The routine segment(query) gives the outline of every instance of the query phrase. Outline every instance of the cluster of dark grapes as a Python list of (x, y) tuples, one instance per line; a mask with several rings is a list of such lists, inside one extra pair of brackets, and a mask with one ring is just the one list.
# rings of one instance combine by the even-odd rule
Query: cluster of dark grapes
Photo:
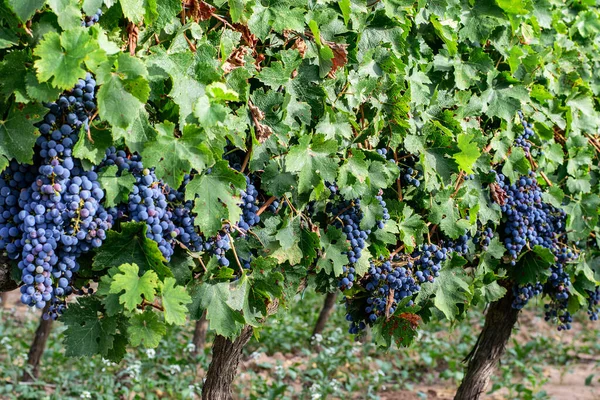
[(511, 265), (515, 265), (517, 258), (527, 244), (531, 247), (538, 245), (553, 250), (559, 246), (558, 235), (564, 232), (564, 220), (566, 216), (565, 212), (554, 207), (542, 201), (542, 192), (535, 178), (535, 172), (530, 172), (529, 176), (522, 176), (511, 185), (501, 173), (496, 174), (496, 183), (506, 192), (506, 202), (501, 207), (503, 214), (506, 218), (506, 223), (504, 231), (504, 244), (508, 251), (511, 261)]
[[(525, 248), (540, 246), (550, 250), (554, 256), (555, 262), (550, 268), (551, 276), (543, 286), (539, 283), (522, 286), (517, 285), (512, 289), (515, 296), (513, 307), (517, 309), (523, 308), (531, 298), (542, 293), (546, 294), (550, 298), (550, 303), (546, 305), (546, 320), (559, 320), (558, 330), (570, 329), (572, 320), (571, 315), (567, 310), (570, 282), (569, 276), (564, 269), (565, 265), (577, 258), (577, 254), (559, 240), (565, 233), (565, 225), (566, 213), (542, 200), (542, 191), (537, 182), (535, 173), (531, 172), (526, 176), (522, 176), (512, 184), (500, 173), (496, 173), (496, 183), (503, 192), (503, 198), (504, 204), (500, 205), (506, 221), (504, 231), (504, 244), (507, 249), (511, 265), (516, 265), (516, 260)], [(523, 115), (519, 113), (525, 128), (524, 135), (516, 145), (523, 147), (528, 144), (527, 140), (533, 133), (531, 126), (524, 121)], [(529, 147), (524, 148), (529, 152)]]
[(88, 129), (89, 115), (95, 108), (94, 100), (96, 83), (89, 73), (85, 80), (80, 80), (73, 89), (61, 95), (56, 103), (45, 104), (50, 111), (39, 125), (40, 135), (36, 143), (37, 155), (34, 159), (34, 166), (20, 166), (14, 162), (2, 174), (4, 185), (0, 192), (4, 199), (4, 208), (11, 212), (10, 217), (4, 212), (0, 228), (1, 244), (11, 258), (18, 260), (18, 266), (22, 273), (21, 299), (24, 304), (40, 308), (50, 305), (43, 317), (56, 319), (65, 307), (63, 297), (72, 293), (71, 281), (73, 275), (79, 268), (78, 257), (101, 245), (106, 236), (106, 231), (112, 227), (112, 217), (101, 204), (104, 194), (97, 180), (99, 176), (93, 171), (84, 171), (79, 161), (72, 156), (72, 150), (82, 128)]
[[(397, 162), (393, 159), (390, 159), (390, 163), (391, 162), (397, 163), (399, 168), (402, 181), (407, 184), (413, 186), (417, 188), (420, 186), (423, 175), (421, 171), (416, 168), (416, 164), (418, 160), (417, 156), (404, 152), (398, 153), (398, 160), (403, 160)], [(379, 154), (384, 157), (388, 157), (388, 152), (386, 148), (380, 148), (375, 151)]]
[(146, 232), (146, 236), (156, 242), (160, 251), (167, 260), (170, 260), (174, 249), (174, 240), (178, 234), (172, 221), (172, 216), (171, 212), (168, 208), (167, 200), (164, 194), (163, 184), (155, 176), (153, 169), (144, 168), (141, 172), (133, 174), (136, 180), (128, 200), (128, 208), (129, 214), (132, 220), (138, 222), (145, 222), (148, 228)]
[(279, 200), (274, 200), (267, 208), (268, 211), (274, 214), (276, 213), (280, 205), (280, 204)]
[(484, 251), (487, 251), (488, 247), (493, 239), (494, 235), (493, 229), (489, 226), (485, 226), (479, 223), (478, 228), (473, 238), (473, 241), (476, 246)]
[(514, 285), (512, 290), (515, 298), (513, 301), (512, 307), (518, 310), (522, 309), (533, 297), (540, 295), (543, 291), (543, 286), (539, 283), (534, 284), (527, 284), (523, 286)]
[(555, 319), (559, 320), (558, 330), (567, 330), (571, 329), (572, 318), (570, 314), (567, 310), (570, 293), (569, 288), (571, 284), (569, 275), (563, 268), (563, 264), (559, 262), (551, 267), (551, 275), (545, 285), (544, 290), (548, 295), (551, 302), (545, 305), (545, 320), (548, 321)]
[[(421, 288), (420, 283), (433, 283), (445, 261), (453, 251), (463, 255), (468, 249), (466, 245), (469, 239), (469, 235), (465, 234), (456, 241), (441, 241), (439, 245), (433, 244), (424, 244), (410, 254), (395, 255), (390, 259), (385, 260), (381, 258), (376, 262), (372, 261), (367, 275), (359, 282), (367, 293), (366, 303), (360, 313), (348, 312), (346, 318), (350, 323), (349, 333), (357, 334), (367, 325), (373, 325), (381, 316), (392, 315), (396, 310), (397, 305), (406, 298), (411, 298), (419, 292)], [(351, 300), (346, 298), (346, 304), (349, 309)], [(408, 300), (407, 306), (412, 305), (412, 300)]]
[(372, 230), (361, 230), (360, 223), (362, 219), (362, 213), (360, 210), (360, 200), (356, 199), (352, 201), (345, 200), (335, 203), (328, 203), (326, 211), (335, 218), (332, 224), (336, 227), (342, 229), (351, 248), (346, 254), (349, 263), (349, 267), (344, 267), (342, 278), (339, 284), (342, 290), (348, 289), (352, 287), (355, 278), (354, 273), (350, 271), (352, 265), (356, 264), (362, 255), (362, 251), (366, 245), (366, 241)]
[(252, 181), (251, 176), (247, 175), (246, 180), (247, 185), (246, 190), (241, 192), (242, 202), (240, 206), (242, 210), (242, 215), (238, 224), (239, 227), (244, 230), (248, 230), (260, 222), (260, 217), (257, 213), (258, 209), (258, 191)]
[(144, 168), (141, 156), (134, 154), (129, 157), (123, 150), (117, 150), (111, 146), (106, 152), (105, 158), (98, 167), (100, 169), (106, 166), (117, 165), (119, 174), (126, 170), (134, 177), (136, 181), (128, 197), (127, 205), (120, 205), (110, 211), (113, 216), (123, 220), (130, 221), (143, 222), (147, 224), (146, 236), (157, 243), (160, 251), (167, 260), (171, 259), (174, 249), (175, 239), (184, 229), (178, 229), (173, 222), (173, 214), (165, 195), (170, 193), (169, 188), (156, 178), (153, 169)]
[(600, 300), (600, 286), (596, 286), (594, 291), (586, 290), (588, 297), (588, 310), (587, 310), (590, 320), (595, 321), (599, 320), (599, 316), (600, 308), (599, 310)]
[(533, 128), (533, 124), (527, 122), (522, 112), (519, 109), (518, 113), (521, 123), (524, 129), (523, 133), (520, 134), (515, 140), (515, 145), (519, 147), (523, 148), (526, 154), (530, 154), (531, 147), (531, 143), (529, 140), (534, 134)]
[(99, 20), (102, 15), (102, 10), (98, 9), (94, 15), (90, 16), (86, 16), (82, 22), (81, 21), (81, 26), (86, 27), (90, 27), (98, 22)]
[[(415, 276), (413, 276), (413, 270), (407, 267), (406, 263), (399, 262), (399, 257), (393, 260), (381, 260), (377, 263), (371, 262), (367, 277), (365, 281), (365, 288), (368, 293), (364, 310), (364, 320), (360, 320), (354, 321), (354, 317), (348, 313), (346, 319), (351, 322), (349, 330), (349, 333), (356, 334), (365, 328), (366, 324), (373, 324), (379, 317), (387, 315), (393, 315), (396, 310), (397, 304), (407, 297), (411, 297), (420, 290), (420, 286)], [(412, 299), (407, 305), (412, 305)]]

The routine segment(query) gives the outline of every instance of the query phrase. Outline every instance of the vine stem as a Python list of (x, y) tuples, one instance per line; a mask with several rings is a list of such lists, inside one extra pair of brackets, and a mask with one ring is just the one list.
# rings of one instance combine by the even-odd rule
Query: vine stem
[(147, 306), (150, 306), (160, 311), (164, 312), (164, 307), (163, 307), (160, 305), (150, 302), (149, 302), (145, 299), (144, 299), (141, 304), (141, 307), (142, 309)]
[(92, 122), (96, 117), (98, 115), (98, 111), (97, 109), (90, 119), (88, 123), (87, 132), (87, 138), (93, 145), (94, 141), (91, 135), (90, 127)]
[(278, 198), (275, 196), (271, 196), (259, 209), (256, 214), (258, 216), (259, 216)]
[(243, 268), (237, 254), (237, 251), (236, 251), (233, 239), (229, 233), (227, 233), (227, 235), (229, 238), (232, 250), (233, 251), (236, 262), (240, 270), (241, 275), (242, 274), (244, 273)]
[[(398, 199), (399, 201), (403, 201), (403, 196), (401, 182), (401, 176), (399, 176), (396, 181), (398, 195)], [(398, 163), (398, 158), (396, 150), (394, 150), (393, 155), (396, 162), (397, 165)]]
[(453, 198), (455, 197), (460, 189), (461, 186), (464, 181), (464, 172), (462, 171), (460, 172), (455, 185), (455, 189), (451, 196), (449, 197)]
[(246, 153), (245, 157), (242, 164), (240, 172), (243, 173), (244, 173), (245, 170), (249, 161), (249, 159), (251, 155), (253, 147), (252, 148), (252, 143), (250, 143), (250, 147)]

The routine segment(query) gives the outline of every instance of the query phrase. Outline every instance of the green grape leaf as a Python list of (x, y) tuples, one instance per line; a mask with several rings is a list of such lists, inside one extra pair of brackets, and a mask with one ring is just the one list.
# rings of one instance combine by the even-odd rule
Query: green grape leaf
[(179, 285), (186, 286), (189, 281), (193, 278), (192, 271), (196, 265), (193, 259), (188, 252), (181, 247), (180, 246), (176, 246), (170, 260), (168, 265), (176, 281), (176, 284)]
[(79, 132), (79, 138), (74, 147), (73, 148), (73, 156), (78, 158), (81, 160), (87, 160), (93, 164), (98, 165), (106, 155), (106, 149), (110, 147), (113, 142), (110, 130), (97, 128), (94, 124), (90, 124), (90, 136), (92, 140), (90, 141), (87, 131), (82, 128)]
[(46, 0), (6, 0), (6, 3), (11, 10), (24, 22), (30, 19), (34, 15), (36, 11), (40, 10), (46, 2)]
[(138, 24), (144, 21), (148, 24), (152, 23), (158, 16), (157, 4), (165, 0), (119, 0), (123, 14), (126, 18), (137, 24)]
[(110, 293), (118, 294), (124, 292), (119, 298), (120, 303), (124, 304), (125, 308), (130, 311), (134, 310), (143, 300), (153, 302), (158, 278), (154, 271), (146, 271), (140, 278), (139, 274), (139, 267), (135, 264), (124, 264), (119, 267), (120, 273), (114, 275), (110, 288)]
[(474, 138), (474, 134), (458, 134), (457, 145), (461, 151), (453, 155), (453, 157), (456, 161), (460, 169), (464, 171), (468, 174), (471, 174), (473, 171), (473, 167), (475, 163), (481, 154), (480, 150), (476, 143), (472, 142)]
[(105, 63), (98, 69), (97, 76), (98, 83), (102, 85), (97, 93), (98, 111), (101, 118), (107, 121), (113, 126), (125, 129), (135, 122), (136, 118), (148, 99), (150, 88), (146, 79), (148, 73), (144, 64), (140, 59), (133, 57), (126, 53), (121, 53), (111, 59), (112, 63)]
[(83, 67), (83, 63), (91, 59), (98, 47), (96, 43), (86, 29), (79, 27), (62, 32), (60, 35), (55, 32), (48, 32), (38, 46), (34, 49), (34, 55), (38, 57), (34, 64), (37, 73), (38, 81), (43, 82), (51, 81), (54, 86), (63, 89), (70, 89), (77, 83), (79, 79), (85, 78), (87, 72)]
[(79, 27), (81, 26), (82, 17), (79, 6), (78, 0), (47, 0), (47, 2), (50, 7), (57, 16), (58, 18), (58, 23), (63, 30), (66, 30)]
[(353, 150), (352, 157), (347, 158), (346, 162), (340, 167), (337, 181), (341, 195), (348, 199), (357, 198), (365, 194), (367, 188), (366, 181), (369, 174), (368, 165), (365, 160), (365, 156), (363, 152), (358, 150)]
[(516, 146), (506, 160), (502, 169), (502, 173), (512, 182), (514, 182), (522, 176), (527, 174), (531, 167), (528, 161), (525, 157), (525, 154), (522, 148)]
[(167, 277), (164, 281), (162, 289), (162, 304), (164, 308), (164, 314), (165, 320), (168, 324), (183, 325), (185, 322), (188, 309), (185, 305), (192, 302), (190, 295), (186, 292), (184, 287), (180, 286), (175, 286), (176, 282), (175, 278)]
[(211, 172), (200, 175), (196, 175), (187, 186), (185, 195), (186, 200), (191, 200), (195, 199), (195, 205), (193, 211), (197, 214), (195, 222), (206, 235), (211, 236), (215, 234), (221, 228), (223, 219), (236, 222), (238, 221), (241, 215), (241, 210), (238, 205), (241, 201), (238, 194), (240, 190), (245, 189), (245, 179), (243, 175), (228, 167), (228, 162), (224, 161), (218, 161), (212, 168)]
[(131, 122), (129, 126), (124, 129), (113, 125), (112, 133), (115, 141), (123, 139), (131, 151), (142, 153), (144, 147), (146, 143), (152, 143), (156, 135), (156, 131), (149, 122), (148, 115), (144, 108), (139, 108), (137, 112), (130, 116)]
[(195, 78), (196, 74), (195, 71), (197, 60), (193, 53), (187, 52), (169, 54), (157, 48), (155, 54), (150, 57), (147, 62), (150, 69), (154, 67), (167, 73), (172, 78), (172, 88), (169, 95), (179, 107), (179, 120), (180, 126), (183, 126), (188, 118), (192, 113), (194, 105), (198, 102), (198, 99), (205, 95), (205, 85), (201, 83)]
[(400, 241), (404, 243), (408, 251), (411, 252), (418, 243), (417, 238), (421, 237), (427, 230), (427, 226), (418, 214), (417, 215), (410, 206), (404, 205), (402, 212), (402, 218), (397, 227)]
[(213, 101), (206, 95), (199, 97), (194, 107), (194, 116), (196, 116), (201, 125), (206, 128), (213, 127), (224, 122), (228, 113), (228, 109), (223, 105), (215, 101)]
[(323, 136), (318, 135), (313, 137), (311, 143), (311, 137), (307, 135), (300, 138), (298, 145), (291, 147), (286, 158), (286, 166), (289, 171), (295, 173), (298, 177), (298, 189), (300, 193), (304, 193), (313, 189), (319, 182), (321, 178), (327, 181), (335, 182), (338, 160), (337, 156), (331, 156), (337, 149), (337, 143), (334, 141), (325, 141)]
[(229, 282), (224, 282), (213, 284), (205, 283), (196, 285), (191, 288), (191, 297), (193, 301), (189, 306), (191, 317), (196, 320), (201, 318), (202, 314), (206, 309), (206, 317), (210, 324), (210, 328), (220, 335), (231, 338), (237, 335), (243, 326), (245, 320), (241, 312), (232, 308), (228, 303), (231, 295), (230, 286)]
[(113, 230), (109, 230), (107, 234), (107, 238), (97, 252), (93, 262), (93, 269), (97, 271), (118, 267), (125, 263), (134, 264), (140, 267), (142, 271), (154, 270), (160, 278), (167, 276), (172, 276), (171, 272), (165, 265), (166, 260), (158, 248), (158, 244), (154, 241), (146, 237), (147, 224), (143, 223), (129, 222), (121, 224), (121, 232), (117, 232)]
[(14, 50), (3, 56), (2, 62), (0, 62), (0, 74), (2, 78), (0, 81), (0, 93), (9, 98), (14, 92), (16, 101), (25, 103), (29, 102), (26, 84), (24, 80), (26, 73), (31, 73), (25, 68), (31, 61), (31, 55), (25, 51)]
[(50, 83), (46, 82), (40, 83), (37, 78), (36, 74), (32, 71), (28, 71), (25, 78), (26, 91), (28, 96), (29, 97), (34, 100), (42, 102), (51, 102), (56, 100), (59, 97), (61, 90), (58, 88), (53, 87)]
[(97, 10), (101, 8), (104, 1), (105, 0), (83, 0), (82, 8), (85, 14), (89, 16), (91, 16), (95, 14)]
[(129, 325), (127, 331), (130, 338), (130, 344), (133, 346), (138, 346), (142, 344), (147, 348), (157, 348), (161, 339), (167, 332), (166, 325), (159, 319), (157, 314), (150, 310), (147, 310), (142, 313), (134, 315), (129, 321)]
[(468, 304), (473, 295), (470, 285), (470, 279), (461, 266), (453, 266), (454, 263), (452, 259), (451, 262), (446, 262), (444, 266), (440, 271), (440, 275), (435, 278), (434, 287), (435, 298), (434, 303), (435, 307), (444, 313), (447, 319), (453, 320), (459, 315), (460, 311), (458, 305)]
[(527, 251), (521, 255), (515, 267), (509, 269), (509, 272), (519, 284), (525, 284), (539, 282), (544, 283), (551, 274), (550, 267), (555, 262), (555, 258), (551, 251), (536, 244), (532, 251)]
[(106, 194), (105, 199), (105, 205), (108, 207), (113, 207), (123, 202), (126, 202), (131, 191), (136, 181), (135, 177), (125, 170), (119, 177), (118, 172), (118, 168), (116, 165), (112, 165), (107, 168), (98, 174), (99, 178), (98, 180), (101, 186), (104, 190)]
[(100, 354), (104, 357), (118, 360), (122, 359), (125, 353), (125, 348), (118, 345), (115, 341), (117, 339), (123, 340), (122, 335), (117, 332), (118, 323), (119, 317), (108, 317), (101, 314), (103, 310), (99, 299), (95, 297), (79, 297), (76, 302), (69, 304), (69, 306), (61, 317), (61, 322), (67, 327), (64, 333), (65, 356), (73, 357), (92, 356), (96, 354)]
[(322, 229), (320, 239), (321, 253), (317, 263), (318, 270), (324, 270), (327, 274), (337, 276), (341, 275), (343, 271), (343, 266), (348, 265), (348, 257), (345, 253), (350, 249), (345, 236), (341, 229), (330, 226), (326, 233)]
[(27, 164), (31, 163), (34, 153), (33, 148), (38, 136), (34, 124), (42, 119), (46, 110), (41, 104), (31, 104), (21, 108), (14, 105), (10, 110), (5, 120), (0, 120), (0, 170), (4, 170), (8, 164), (9, 160), (14, 158), (20, 163)]
[(193, 125), (186, 125), (186, 126), (180, 138), (174, 137), (175, 125), (168, 121), (161, 124), (157, 124), (155, 127), (158, 134), (153, 142), (152, 142), (144, 148), (143, 155), (144, 162), (155, 167), (155, 173), (158, 179), (162, 180), (172, 188), (179, 188), (183, 180), (185, 174), (190, 172), (193, 169), (200, 171), (204, 170), (208, 165), (212, 165), (214, 161), (212, 154), (208, 146), (203, 142), (206, 138), (202, 130)]

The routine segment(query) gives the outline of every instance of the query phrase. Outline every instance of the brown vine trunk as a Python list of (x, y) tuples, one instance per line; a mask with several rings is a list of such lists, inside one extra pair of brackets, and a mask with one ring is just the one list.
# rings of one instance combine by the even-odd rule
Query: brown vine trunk
[(204, 349), (205, 345), (208, 326), (208, 322), (206, 318), (206, 310), (202, 316), (200, 320), (196, 321), (194, 333), (192, 341), (194, 345), (194, 349), (192, 353), (194, 355), (201, 353)]
[(483, 329), (473, 349), (467, 358), (468, 362), (465, 376), (453, 400), (476, 400), (481, 398), (498, 363), (504, 352), (513, 328), (517, 321), (519, 311), (512, 307), (514, 296), (510, 287), (506, 295), (498, 301), (491, 303), (487, 312)]
[(32, 381), (38, 378), (40, 361), (45, 349), (47, 340), (52, 326), (52, 319), (46, 320), (40, 317), (40, 324), (39, 324), (35, 334), (34, 339), (29, 350), (27, 364), (22, 379), (24, 381)]
[(212, 350), (213, 357), (207, 373), (206, 379), (202, 391), (202, 400), (232, 400), (232, 383), (237, 373), (237, 369), (242, 356), (243, 349), (253, 335), (253, 328), (250, 326), (245, 326), (242, 331), (239, 337), (232, 341), (222, 336), (217, 335), (213, 343)]
[(327, 293), (324, 302), (323, 306), (321, 310), (313, 331), (312, 335), (321, 334), (325, 327), (328, 320), (333, 312), (334, 311), (338, 292), (334, 292), (332, 293)]

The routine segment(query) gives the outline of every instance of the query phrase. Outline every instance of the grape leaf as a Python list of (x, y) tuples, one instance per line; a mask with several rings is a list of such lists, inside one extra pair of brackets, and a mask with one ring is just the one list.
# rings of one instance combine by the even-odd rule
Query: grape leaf
[(241, 312), (232, 308), (228, 303), (230, 299), (230, 284), (227, 282), (212, 284), (205, 282), (205, 283), (193, 286), (190, 293), (193, 301), (189, 306), (190, 313), (193, 319), (200, 319), (205, 309), (206, 311), (206, 317), (210, 324), (210, 329), (223, 336), (231, 338), (238, 334), (245, 322), (245, 320)]
[(104, 63), (97, 73), (97, 80), (101, 86), (97, 95), (99, 116), (115, 127), (127, 128), (133, 123), (148, 99), (150, 88), (146, 79), (148, 73), (142, 61), (125, 53), (122, 53), (115, 57), (111, 58), (112, 63)]
[(183, 325), (185, 322), (188, 309), (185, 305), (192, 302), (190, 295), (185, 290), (182, 286), (175, 286), (176, 282), (175, 278), (167, 277), (164, 281), (162, 289), (162, 304), (164, 308), (164, 313), (165, 321), (170, 324)]
[(298, 176), (298, 189), (300, 193), (304, 193), (313, 189), (319, 182), (320, 178), (331, 182), (335, 181), (337, 166), (339, 159), (332, 155), (337, 149), (337, 143), (334, 141), (325, 141), (322, 135), (313, 136), (311, 143), (311, 137), (307, 135), (301, 137), (298, 144), (290, 148), (289, 152), (286, 158), (286, 166), (289, 172), (295, 172)]
[(328, 274), (338, 276), (342, 274), (343, 268), (348, 262), (348, 256), (344, 253), (349, 250), (349, 245), (341, 229), (330, 226), (326, 233), (322, 230), (320, 240), (321, 254), (317, 262), (317, 267), (320, 271), (322, 269)]
[(476, 143), (472, 142), (474, 138), (474, 134), (458, 134), (457, 145), (461, 151), (453, 155), (453, 157), (456, 161), (460, 169), (464, 171), (468, 174), (471, 174), (473, 171), (473, 166), (481, 154), (480, 150)]
[(26, 91), (26, 84), (24, 80), (27, 71), (25, 66), (31, 62), (31, 55), (25, 51), (14, 50), (4, 56), (0, 65), (0, 75), (2, 76), (2, 80), (0, 80), (0, 93), (9, 98), (14, 92), (16, 101), (26, 103), (29, 101)]
[(536, 282), (544, 283), (551, 273), (550, 270), (550, 266), (555, 262), (555, 258), (551, 251), (538, 245), (533, 248), (533, 251), (528, 251), (522, 254), (517, 265), (509, 270), (510, 273), (519, 284), (535, 283)]
[(365, 184), (369, 174), (367, 162), (365, 160), (365, 156), (363, 152), (358, 150), (352, 150), (352, 157), (349, 157), (346, 161), (339, 169), (337, 181), (341, 194), (348, 199), (357, 198), (365, 194), (368, 187)]
[(437, 308), (444, 313), (447, 319), (454, 320), (460, 311), (457, 304), (468, 304), (473, 295), (469, 282), (471, 278), (469, 278), (464, 270), (461, 266), (452, 266), (453, 261), (445, 263), (444, 267), (440, 271), (440, 275), (435, 278), (434, 287), (435, 298), (434, 303)]
[(157, 4), (165, 0), (119, 0), (124, 16), (133, 22), (138, 24), (144, 21), (148, 24), (152, 23), (158, 16)]
[(114, 275), (110, 288), (110, 293), (117, 294), (123, 292), (119, 298), (120, 303), (124, 304), (125, 308), (130, 311), (134, 310), (144, 299), (150, 302), (154, 301), (155, 290), (157, 286), (158, 277), (154, 271), (146, 271), (140, 278), (139, 274), (139, 267), (135, 264), (124, 264), (119, 267), (120, 273)]
[(8, 7), (24, 22), (28, 20), (32, 17), (34, 13), (43, 7), (47, 0), (6, 0)]
[(82, 67), (84, 62), (90, 59), (94, 55), (94, 51), (98, 49), (97, 44), (91, 37), (86, 29), (79, 27), (62, 32), (60, 36), (57, 32), (48, 32), (38, 46), (34, 49), (34, 53), (39, 59), (35, 61), (34, 65), (37, 71), (37, 77), (40, 82), (52, 81), (53, 86), (63, 89), (71, 89), (78, 81), (86, 76), (86, 70)]
[(195, 199), (195, 205), (193, 211), (197, 214), (195, 222), (206, 235), (211, 236), (215, 234), (221, 228), (223, 218), (236, 223), (241, 215), (241, 210), (237, 203), (240, 203), (239, 190), (245, 189), (245, 179), (243, 175), (232, 169), (228, 165), (227, 161), (219, 161), (212, 168), (211, 172), (200, 175), (196, 175), (187, 186), (185, 196), (186, 200), (191, 200)]
[(164, 323), (160, 321), (156, 313), (155, 313), (150, 310), (144, 312), (133, 316), (129, 321), (128, 332), (131, 345), (136, 346), (142, 344), (147, 348), (157, 348), (161, 339), (166, 333), (166, 327)]
[(154, 55), (150, 57), (147, 61), (149, 68), (156, 67), (165, 72), (172, 78), (172, 88), (169, 95), (178, 106), (180, 115), (179, 120), (181, 127), (185, 122), (192, 113), (194, 105), (197, 103), (198, 99), (205, 95), (205, 86), (195, 79), (195, 69), (197, 60), (193, 53), (185, 52), (169, 54), (157, 48)]
[(176, 284), (185, 286), (193, 278), (192, 271), (196, 265), (193, 258), (189, 254), (186, 250), (179, 246), (176, 246), (170, 260), (168, 265), (176, 281)]
[(90, 356), (100, 353), (103, 357), (120, 360), (125, 355), (125, 347), (116, 346), (115, 339), (122, 339), (121, 335), (117, 333), (118, 317), (108, 317), (101, 314), (102, 308), (100, 301), (94, 297), (79, 297), (77, 302), (71, 303), (67, 309), (61, 317), (61, 321), (67, 328), (64, 333), (65, 355), (73, 357)]
[(37, 139), (36, 129), (33, 124), (41, 120), (46, 110), (41, 104), (30, 104), (21, 109), (15, 105), (10, 110), (5, 121), (0, 119), (0, 170), (4, 170), (8, 164), (9, 160), (13, 158), (20, 163), (29, 164), (32, 160), (34, 152), (33, 147)]
[(61, 91), (57, 88), (53, 87), (50, 83), (46, 82), (40, 83), (37, 78), (36, 74), (32, 71), (28, 71), (25, 77), (25, 82), (27, 94), (31, 99), (42, 102), (50, 102), (54, 101), (58, 98)]
[(90, 16), (94, 15), (97, 11), (97, 10), (101, 8), (103, 3), (103, 0), (83, 0), (82, 8), (86, 15)]
[(142, 153), (145, 143), (152, 143), (156, 136), (156, 132), (151, 125), (148, 119), (148, 114), (144, 108), (139, 108), (137, 112), (130, 116), (131, 122), (129, 126), (125, 128), (113, 127), (112, 132), (115, 141), (122, 139), (124, 140), (130, 150), (135, 152)]
[(427, 231), (427, 227), (425, 223), (418, 214), (417, 215), (410, 206), (404, 205), (402, 212), (402, 219), (397, 226), (400, 240), (404, 243), (410, 253), (417, 244), (417, 238), (421, 237)]
[(166, 260), (158, 248), (158, 244), (154, 241), (147, 238), (146, 233), (147, 225), (143, 223), (130, 222), (121, 224), (121, 232), (117, 232), (113, 230), (109, 230), (107, 234), (107, 238), (103, 244), (98, 250), (93, 262), (93, 269), (97, 271), (118, 267), (125, 263), (134, 264), (140, 267), (142, 271), (152, 270), (156, 272), (160, 278), (167, 276), (172, 276), (171, 271), (163, 264)]
[(205, 169), (207, 165), (211, 165), (214, 161), (211, 151), (204, 142), (205, 136), (199, 128), (193, 125), (186, 125), (182, 135), (179, 139), (174, 136), (175, 125), (168, 121), (164, 123), (156, 125), (155, 127), (158, 134), (154, 141), (145, 147), (143, 154), (144, 163), (155, 167), (156, 176), (173, 188), (179, 188), (183, 180), (184, 175), (194, 169), (201, 171)]
[(88, 137), (87, 131), (84, 129), (80, 129), (79, 134), (79, 138), (78, 140), (73, 148), (73, 155), (81, 160), (89, 160), (92, 164), (97, 165), (101, 162), (106, 155), (106, 149), (110, 147), (113, 143), (110, 130), (104, 129), (98, 129), (94, 124), (90, 124), (90, 135), (92, 142)]
[(81, 26), (81, 20), (82, 16), (79, 7), (78, 0), (47, 0), (47, 2), (50, 7), (58, 17), (58, 23), (63, 30), (67, 30)]
[(129, 193), (130, 193), (136, 181), (135, 177), (125, 170), (119, 177), (118, 172), (118, 168), (116, 165), (112, 165), (107, 168), (98, 174), (99, 178), (98, 180), (101, 186), (104, 190), (106, 194), (105, 199), (105, 205), (108, 207), (113, 207), (120, 203), (127, 201)]

